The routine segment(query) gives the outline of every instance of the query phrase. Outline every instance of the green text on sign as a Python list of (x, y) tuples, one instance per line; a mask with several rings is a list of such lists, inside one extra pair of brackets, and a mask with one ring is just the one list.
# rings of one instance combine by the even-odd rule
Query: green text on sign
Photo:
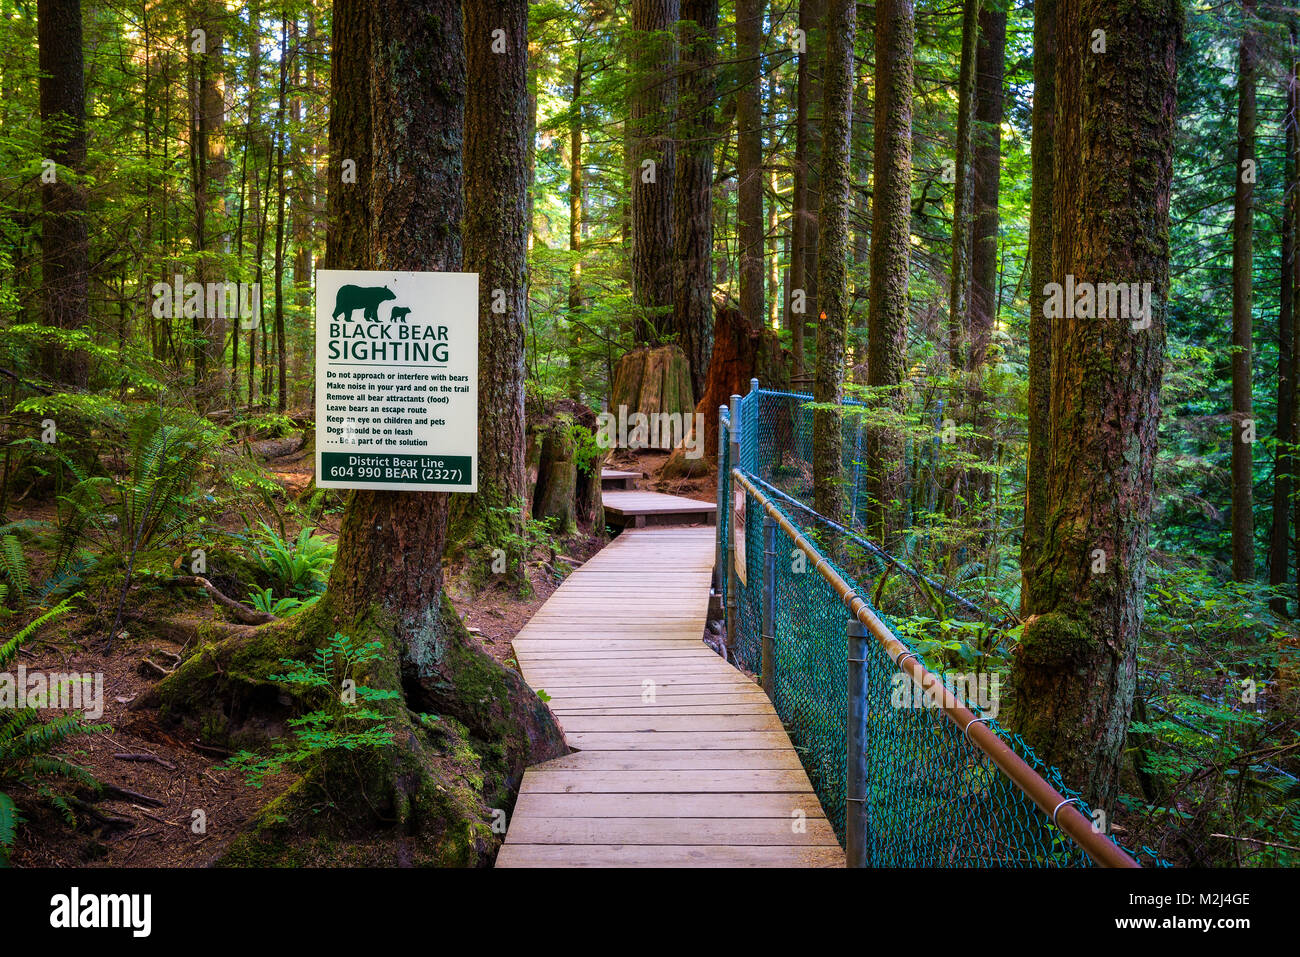
[(354, 453), (322, 452), (322, 468), (325, 478), (330, 481), (354, 481), (399, 484), (422, 483), (441, 485), (462, 485), (469, 486), (473, 484), (471, 456), (447, 456), (380, 453)]

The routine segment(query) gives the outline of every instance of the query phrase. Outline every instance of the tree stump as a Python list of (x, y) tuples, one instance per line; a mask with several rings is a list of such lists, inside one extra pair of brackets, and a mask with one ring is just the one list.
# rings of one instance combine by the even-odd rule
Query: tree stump
[[(613, 415), (625, 419), (639, 412), (648, 416), (657, 414), (678, 415), (683, 423), (694, 410), (689, 361), (682, 349), (674, 344), (655, 347), (640, 347), (625, 354), (616, 365), (612, 376), (609, 412)], [(680, 436), (662, 428), (650, 430), (649, 442), (643, 447), (672, 450), (671, 438)]]
[(562, 399), (545, 407), (537, 415), (539, 421), (529, 427), (525, 462), (533, 518), (555, 518), (559, 534), (572, 534), (580, 527), (599, 532), (605, 527), (600, 482), (600, 472), (605, 454), (595, 447), (596, 413), (588, 407), (572, 399)]

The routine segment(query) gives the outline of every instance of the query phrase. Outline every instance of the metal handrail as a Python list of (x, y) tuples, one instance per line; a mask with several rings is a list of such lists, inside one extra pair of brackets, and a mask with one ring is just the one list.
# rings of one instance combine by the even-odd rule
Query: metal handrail
[[(765, 512), (811, 560), (815, 555), (814, 568), (830, 584), (855, 620), (861, 623), (883, 651), (921, 688), (939, 698), (941, 710), (970, 743), (977, 747), (1051, 820), (1100, 866), (1122, 868), (1139, 867), (1139, 863), (1108, 838), (1093, 830), (1092, 822), (1068, 799), (1053, 787), (978, 716), (957, 699), (941, 679), (923, 665), (913, 652), (897, 639), (866, 602), (836, 570), (815, 545), (789, 519), (739, 468), (733, 468), (730, 476), (762, 505)], [(862, 821), (853, 822), (853, 814), (865, 815), (865, 806), (851, 808), (847, 831), (847, 854), (850, 864), (864, 862), (865, 850), (861, 845), (866, 830)], [(858, 751), (863, 750), (861, 740), (854, 744), (853, 724), (850, 720), (850, 767), (854, 766)], [(861, 796), (849, 794), (862, 806)]]

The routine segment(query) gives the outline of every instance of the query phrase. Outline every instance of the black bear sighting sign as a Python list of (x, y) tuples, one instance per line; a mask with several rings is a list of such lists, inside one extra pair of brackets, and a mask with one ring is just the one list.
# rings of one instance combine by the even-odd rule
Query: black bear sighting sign
[(473, 273), (318, 270), (316, 274), (316, 483), (319, 488), (477, 492), (478, 275)]

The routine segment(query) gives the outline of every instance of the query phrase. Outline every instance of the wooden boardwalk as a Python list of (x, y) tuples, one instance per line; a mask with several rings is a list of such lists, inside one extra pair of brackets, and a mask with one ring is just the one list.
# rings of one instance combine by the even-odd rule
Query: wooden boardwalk
[(529, 685), (546, 693), (575, 753), (526, 770), (497, 867), (596, 866), (844, 866), (843, 854), (777, 715), (758, 685), (714, 654), (702, 641), (714, 553), (714, 529), (707, 527), (629, 530), (573, 573), (514, 639), (516, 658)]

